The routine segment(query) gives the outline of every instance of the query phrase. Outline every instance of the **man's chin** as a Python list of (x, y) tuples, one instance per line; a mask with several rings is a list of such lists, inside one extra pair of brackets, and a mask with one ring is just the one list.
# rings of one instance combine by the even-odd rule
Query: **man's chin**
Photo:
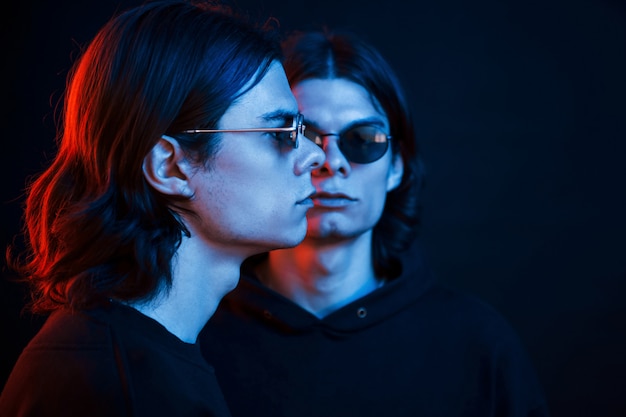
[(335, 241), (342, 240), (351, 237), (341, 229), (335, 226), (329, 227), (327, 224), (326, 227), (309, 227), (306, 235), (306, 239)]

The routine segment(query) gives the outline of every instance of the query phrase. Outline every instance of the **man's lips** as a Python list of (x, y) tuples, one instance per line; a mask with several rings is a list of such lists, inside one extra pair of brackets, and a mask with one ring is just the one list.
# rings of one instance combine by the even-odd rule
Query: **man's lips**
[(312, 205), (312, 199), (315, 194), (315, 191), (312, 191), (308, 196), (298, 201), (297, 204)]
[(320, 192), (316, 192), (312, 197), (313, 202), (316, 207), (339, 207), (347, 205), (358, 200), (354, 198), (342, 193)]

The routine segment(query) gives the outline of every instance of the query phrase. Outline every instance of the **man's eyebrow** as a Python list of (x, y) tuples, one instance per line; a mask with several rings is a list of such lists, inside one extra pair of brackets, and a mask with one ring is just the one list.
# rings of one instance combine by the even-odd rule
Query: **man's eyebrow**
[[(354, 127), (361, 126), (374, 126), (384, 128), (385, 124), (383, 120), (379, 117), (373, 116), (354, 120), (347, 124), (342, 130), (343, 131)], [(320, 126), (316, 123), (312, 121), (307, 119), (305, 115), (303, 123), (309, 128), (320, 130)]]
[(280, 121), (284, 122), (291, 121), (296, 117), (298, 113), (296, 112), (281, 109), (261, 115), (259, 118), (265, 121)]

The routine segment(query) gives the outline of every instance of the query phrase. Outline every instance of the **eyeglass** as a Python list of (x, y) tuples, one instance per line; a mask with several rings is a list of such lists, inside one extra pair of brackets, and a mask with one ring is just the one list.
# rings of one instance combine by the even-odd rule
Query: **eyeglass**
[(303, 114), (297, 114), (293, 119), (293, 123), (291, 127), (269, 128), (251, 128), (229, 129), (192, 129), (183, 131), (183, 133), (195, 134), (200, 133), (227, 133), (250, 132), (261, 132), (276, 133), (276, 138), (281, 142), (287, 143), (291, 144), (294, 149), (298, 147), (298, 135), (305, 135), (305, 125), (303, 125)]
[(338, 133), (329, 133), (323, 134), (316, 131), (312, 128), (307, 129), (304, 135), (319, 146), (323, 147), (323, 137), (336, 136), (339, 138), (338, 143), (339, 148), (347, 160), (355, 163), (364, 164), (371, 163), (381, 158), (386, 152), (389, 145), (389, 141), (392, 137), (383, 132), (379, 127), (369, 125), (353, 126)]

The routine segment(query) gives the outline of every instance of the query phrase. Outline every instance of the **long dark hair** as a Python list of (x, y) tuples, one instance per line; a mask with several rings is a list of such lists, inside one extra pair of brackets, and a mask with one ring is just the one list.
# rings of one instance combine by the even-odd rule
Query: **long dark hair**
[(399, 186), (388, 193), (382, 216), (373, 231), (373, 252), (374, 268), (377, 276), (391, 278), (397, 276), (400, 271), (400, 264), (397, 255), (409, 247), (417, 235), (421, 209), (420, 196), (423, 180), (423, 168), (418, 152), (415, 130), (410, 109), (398, 77), (378, 50), (361, 38), (348, 31), (332, 31), (325, 29), (318, 31), (292, 33), (283, 41), (284, 64), (287, 75), (292, 87), (305, 80), (315, 78), (320, 79), (343, 78), (363, 86), (380, 104), (388, 119), (393, 139), (391, 143), (394, 154), (400, 154), (404, 163), (404, 171), (402, 180)]
[(6, 252), (9, 263), (32, 287), (31, 309), (36, 312), (47, 312), (61, 307), (80, 308), (90, 307), (108, 299), (134, 300), (150, 298), (162, 284), (171, 287), (171, 262), (187, 230), (177, 212), (175, 199), (156, 192), (142, 176), (142, 161), (163, 134), (177, 137), (184, 151), (198, 163), (208, 165), (219, 144), (219, 138), (179, 133), (187, 129), (214, 127), (233, 101), (261, 79), (273, 61), (282, 59), (278, 38), (268, 25), (258, 25), (215, 3), (180, 1), (153, 1), (122, 13), (112, 19), (100, 30), (70, 71), (58, 131), (58, 152), (48, 168), (28, 186), (24, 220), (25, 251), (16, 256), (11, 248)]

